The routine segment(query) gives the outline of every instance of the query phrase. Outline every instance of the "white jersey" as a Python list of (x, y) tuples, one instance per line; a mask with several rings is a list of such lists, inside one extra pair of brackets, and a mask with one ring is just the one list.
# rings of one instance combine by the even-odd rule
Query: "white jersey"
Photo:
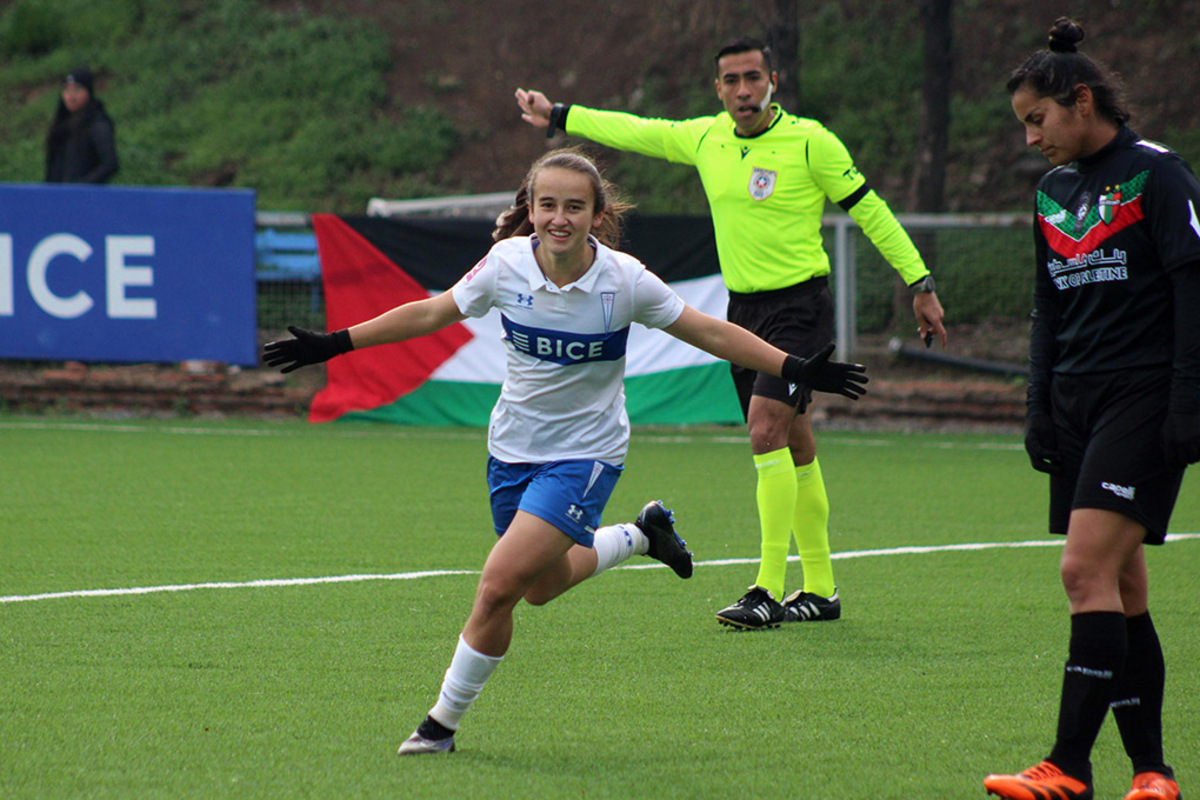
[(626, 456), (630, 432), (623, 385), (627, 339), (632, 321), (654, 329), (674, 324), (684, 309), (684, 301), (634, 257), (611, 249), (588, 237), (595, 254), (592, 266), (579, 280), (560, 288), (547, 279), (535, 260), (536, 236), (503, 239), (450, 290), (461, 313), (469, 317), (482, 317), (493, 307), (500, 310), (507, 360), (506, 377), (489, 425), (489, 453), (505, 463), (540, 463), (564, 459), (595, 459), (621, 466)]

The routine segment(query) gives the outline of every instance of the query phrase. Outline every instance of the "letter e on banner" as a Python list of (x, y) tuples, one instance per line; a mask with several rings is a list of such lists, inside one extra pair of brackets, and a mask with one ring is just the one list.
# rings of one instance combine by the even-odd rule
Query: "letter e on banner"
[(153, 268), (146, 266), (128, 266), (125, 260), (127, 256), (153, 256), (155, 252), (155, 242), (152, 236), (114, 236), (106, 236), (106, 287), (108, 316), (113, 319), (155, 319), (157, 315), (156, 301), (152, 298), (128, 298), (124, 290), (130, 286), (153, 286)]
[(11, 234), (0, 234), (0, 316), (14, 316), (13, 272), (13, 243)]

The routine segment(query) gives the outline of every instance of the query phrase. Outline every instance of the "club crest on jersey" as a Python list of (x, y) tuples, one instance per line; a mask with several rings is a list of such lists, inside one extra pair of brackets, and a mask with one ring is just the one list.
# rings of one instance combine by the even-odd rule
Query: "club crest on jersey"
[(771, 196), (775, 187), (777, 175), (776, 171), (768, 170), (754, 166), (752, 172), (748, 189), (752, 198), (761, 201)]
[(604, 329), (606, 333), (611, 331), (611, 326), (616, 293), (607, 291), (601, 293), (604, 321)]
[(1106, 224), (1111, 224), (1120, 205), (1122, 196), (1120, 184), (1115, 187), (1106, 187), (1105, 191), (1099, 197), (1097, 202), (1099, 218)]
[(1085, 192), (1082, 196), (1078, 207), (1075, 214), (1075, 232), (1077, 235), (1083, 231), (1085, 222), (1087, 218), (1090, 206), (1090, 198), (1089, 194)]
[(1090, 194), (1073, 201), (1074, 209), (1062, 205), (1049, 194), (1040, 189), (1037, 194), (1037, 223), (1050, 248), (1063, 260), (1084, 259), (1102, 248), (1108, 239), (1145, 218), (1142, 198), (1149, 169), (1113, 185), (1105, 186), (1093, 206)]

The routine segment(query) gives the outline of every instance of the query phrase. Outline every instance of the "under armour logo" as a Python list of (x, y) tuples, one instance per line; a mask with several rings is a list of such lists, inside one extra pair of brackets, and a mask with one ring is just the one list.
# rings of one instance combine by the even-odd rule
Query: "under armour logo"
[(584, 513), (582, 508), (575, 504), (570, 504), (566, 512), (566, 515), (575, 522), (579, 522), (582, 518)]
[(532, 308), (534, 304), (534, 299), (533, 295), (527, 295), (519, 293), (517, 295), (517, 304), (523, 306)]

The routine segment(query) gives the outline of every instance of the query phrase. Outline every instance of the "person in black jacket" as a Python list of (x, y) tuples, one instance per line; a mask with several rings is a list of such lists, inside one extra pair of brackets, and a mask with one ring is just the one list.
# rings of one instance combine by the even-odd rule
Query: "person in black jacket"
[(1030, 56), (1007, 82), (1013, 110), (1025, 128), (1027, 145), (1036, 146), (1054, 167), (1038, 184), (1034, 228), (1036, 270), (1025, 445), (1034, 468), (1050, 475), (1050, 532), (1067, 535), (1060, 570), (1070, 609), (1070, 632), (1054, 747), (1041, 763), (1016, 775), (990, 774), (983, 783), (990, 793), (1012, 800), (1047, 797), (1062, 800), (1092, 800), (1091, 756), (1096, 737), (1111, 710), (1132, 765), (1133, 783), (1124, 800), (1180, 800), (1173, 770), (1164, 762), (1162, 720), (1165, 679), (1163, 651), (1149, 611), (1146, 546), (1163, 545), (1186, 466), (1200, 460), (1200, 275), (1200, 185), (1186, 161), (1165, 145), (1139, 137), (1129, 126), (1115, 77), (1076, 49), (1084, 34), (1077, 23), (1060, 17), (1050, 34), (1049, 48)]
[(64, 78), (61, 98), (47, 138), (45, 182), (54, 183), (85, 183), (98, 184), (107, 182), (118, 169), (118, 159), (115, 145), (114, 126), (101, 101), (94, 97), (94, 76), (88, 68), (78, 68)]

